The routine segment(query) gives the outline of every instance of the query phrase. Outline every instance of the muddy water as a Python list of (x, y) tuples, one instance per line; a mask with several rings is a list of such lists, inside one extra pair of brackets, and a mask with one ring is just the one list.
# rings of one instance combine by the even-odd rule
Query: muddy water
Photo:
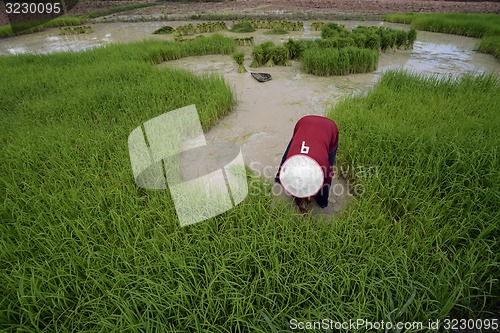
[[(303, 116), (309, 114), (322, 115), (342, 97), (364, 91), (375, 83), (381, 72), (391, 68), (402, 68), (420, 73), (440, 75), (454, 73), (458, 74), (469, 71), (500, 73), (500, 64), (491, 56), (475, 52), (476, 39), (458, 36), (419, 31), (417, 40), (412, 50), (401, 50), (381, 54), (378, 70), (373, 73), (352, 75), (341, 77), (318, 77), (302, 73), (298, 61), (289, 67), (265, 67), (250, 70), (271, 73), (273, 80), (260, 84), (247, 73), (237, 73), (235, 64), (230, 56), (207, 56), (186, 58), (159, 65), (187, 69), (199, 74), (214, 73), (224, 76), (233, 89), (237, 97), (237, 104), (234, 112), (222, 120), (220, 124), (207, 133), (207, 141), (212, 142), (233, 142), (241, 147), (245, 162), (257, 173), (272, 182), (282, 156), (297, 121)], [(169, 39), (173, 37), (150, 35), (153, 31), (166, 24), (176, 26), (187, 22), (148, 22), (144, 23), (128, 23), (94, 24), (94, 32), (88, 35), (68, 36), (58, 36), (58, 29), (49, 29), (39, 33), (0, 40), (0, 54), (10, 54), (31, 52), (46, 53), (61, 51), (78, 51), (114, 42), (128, 42), (152, 38)], [(317, 214), (333, 214), (349, 203), (354, 192), (344, 180), (336, 177), (330, 198), (331, 204), (326, 210), (314, 209)], [(256, 43), (272, 40), (278, 42), (293, 38), (318, 38), (320, 33), (311, 31), (306, 23), (305, 30), (284, 36), (264, 35), (260, 32), (245, 34), (224, 33), (229, 36), (240, 37), (254, 36)], [(343, 22), (348, 29), (360, 25), (381, 25), (404, 29), (408, 26), (378, 22), (354, 22)], [(243, 47), (246, 55), (245, 65), (249, 70), (251, 47)], [(280, 187), (274, 187), (275, 193), (281, 193)]]

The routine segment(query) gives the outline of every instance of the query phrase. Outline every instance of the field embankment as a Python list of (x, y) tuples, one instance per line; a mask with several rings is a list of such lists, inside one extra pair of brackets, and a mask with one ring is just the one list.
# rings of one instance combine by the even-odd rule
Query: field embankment
[(449, 13), (445, 14), (441, 13), (434, 13), (430, 14), (391, 14), (385, 15), (384, 19), (391, 22), (410, 24), (414, 29), (453, 34), (462, 35), (470, 37), (482, 38), (478, 46), (478, 51), (491, 54), (500, 60), (500, 16), (497, 14), (477, 14)]

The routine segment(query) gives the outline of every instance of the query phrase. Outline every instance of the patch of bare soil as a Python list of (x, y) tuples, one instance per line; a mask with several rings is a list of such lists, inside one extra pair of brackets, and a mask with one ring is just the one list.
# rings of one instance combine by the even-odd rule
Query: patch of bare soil
[[(335, 17), (348, 16), (358, 16), (362, 15), (373, 16), (382, 15), (388, 13), (398, 13), (413, 12), (417, 13), (440, 12), (485, 13), (495, 13), (500, 14), (500, 0), (492, 1), (455, 1), (433, 0), (337, 0), (333, 1), (327, 0), (226, 0), (218, 2), (192, 2), (184, 1), (159, 3), (157, 6), (139, 9), (115, 15), (125, 16), (129, 15), (136, 16), (167, 16), (181, 18), (188, 18), (194, 15), (225, 14), (250, 15), (272, 15), (276, 16), (287, 14), (331, 15)], [(105, 0), (101, 1), (89, 0), (81, 0), (70, 12), (70, 14), (81, 14), (141, 3), (148, 3), (155, 2), (155, 0)], [(0, 24), (7, 24), (8, 20), (3, 3), (0, 1)]]

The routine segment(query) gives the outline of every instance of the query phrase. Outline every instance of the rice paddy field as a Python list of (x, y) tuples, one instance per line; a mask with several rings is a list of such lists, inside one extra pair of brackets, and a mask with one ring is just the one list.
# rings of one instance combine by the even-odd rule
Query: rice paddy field
[[(397, 70), (385, 72), (374, 86), (361, 95), (349, 95), (324, 112), (342, 129), (337, 166), (378, 170), (369, 177), (352, 177), (365, 190), (337, 217), (320, 219), (295, 213), (284, 204), (274, 203), (270, 184), (248, 171), (249, 195), (239, 206), (216, 217), (181, 229), (169, 192), (138, 189), (132, 177), (127, 142), (128, 134), (141, 123), (167, 111), (195, 103), (205, 131), (235, 109), (236, 96), (225, 80), (219, 75), (197, 75), (184, 70), (155, 66), (165, 61), (207, 54), (233, 55), (239, 65), (243, 60), (234, 39), (217, 35), (180, 41), (151, 40), (126, 44), (115, 44), (86, 51), (38, 55), (0, 56), (0, 117), (0, 196), (0, 331), (13, 332), (95, 331), (102, 332), (296, 332), (298, 322), (329, 320), (340, 323), (361, 319), (369, 322), (420, 323), (401, 331), (391, 327), (387, 332), (429, 332), (429, 321), (452, 319), (480, 319), (492, 329), (500, 311), (500, 208), (500, 114), (500, 81), (494, 74), (428, 76)], [(310, 332), (332, 332), (336, 329), (317, 327)], [(376, 330), (362, 326), (360, 332)]]

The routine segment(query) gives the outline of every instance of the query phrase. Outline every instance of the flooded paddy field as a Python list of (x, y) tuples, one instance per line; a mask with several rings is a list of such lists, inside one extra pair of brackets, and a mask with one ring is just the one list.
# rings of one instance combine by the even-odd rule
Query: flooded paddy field
[[(485, 72), (500, 73), (500, 65), (492, 56), (475, 52), (477, 39), (452, 35), (419, 31), (413, 49), (392, 51), (381, 54), (377, 71), (371, 73), (340, 76), (320, 77), (303, 73), (300, 62), (295, 61), (288, 67), (283, 66), (250, 68), (252, 46), (239, 47), (245, 54), (245, 65), (248, 73), (237, 73), (237, 66), (231, 56), (213, 55), (188, 57), (158, 65), (185, 69), (198, 74), (219, 74), (232, 86), (237, 101), (233, 112), (207, 133), (207, 139), (212, 142), (230, 142), (240, 146), (246, 163), (255, 173), (272, 182), (283, 153), (292, 133), (294, 125), (302, 116), (309, 114), (322, 115), (340, 99), (348, 95), (363, 93), (377, 81), (381, 73), (389, 69), (401, 68), (418, 73), (437, 75), (461, 74), (467, 72)], [(152, 35), (153, 31), (167, 24), (176, 27), (189, 23), (185, 21), (174, 22), (98, 23), (93, 25), (93, 33), (71, 36), (59, 35), (57, 29), (49, 29), (38, 33), (0, 40), (0, 54), (39, 53), (49, 53), (65, 51), (79, 51), (112, 43), (124, 43), (149, 39), (173, 40), (173, 35)], [(314, 39), (320, 37), (320, 31), (311, 31), (310, 22), (305, 21), (304, 31), (292, 32), (282, 35), (266, 35), (262, 29), (252, 33), (234, 33), (227, 31), (220, 32), (228, 37), (239, 38), (253, 37), (256, 45), (269, 40), (279, 44), (289, 39)], [(338, 211), (347, 203), (352, 195), (352, 190), (338, 169), (330, 197), (331, 205), (323, 210), (317, 209), (313, 211), (331, 214)], [(375, 21), (338, 21), (349, 29), (359, 26), (384, 26), (392, 28), (407, 30), (407, 25)], [(250, 71), (271, 73), (273, 80), (261, 84), (251, 77)], [(279, 194), (280, 187), (274, 186)], [(342, 143), (342, 128), (340, 138)]]
[[(305, 75), (298, 60), (287, 67), (249, 68), (251, 47), (240, 47), (247, 70), (271, 73), (273, 80), (259, 84), (249, 73), (239, 73), (232, 56), (234, 41), (218, 36), (170, 45), (169, 50), (161, 41), (173, 38), (150, 34), (165, 23), (129, 23), (125, 24), (95, 25), (91, 35), (59, 36), (57, 29), (0, 41), (1, 54), (87, 50), (96, 46), (152, 38), (157, 40), (47, 56), (0, 56), (2, 97), (0, 110), (2, 115), (0, 176), (3, 182), (0, 233), (3, 246), (0, 278), (4, 297), (0, 313), (0, 328), (25, 331), (137, 330), (235, 332), (289, 331), (291, 322), (330, 318), (343, 322), (358, 318), (423, 323), (426, 332), (429, 319), (460, 318), (486, 320), (497, 317), (499, 288), (498, 198), (500, 191), (498, 65), (493, 57), (474, 52), (476, 39), (420, 32), (413, 49), (382, 53), (376, 72), (335, 77)], [(194, 225), (181, 227), (169, 191), (142, 190), (134, 184), (127, 141), (131, 130), (158, 115), (188, 104), (196, 104), (209, 143), (228, 142), (241, 146), (246, 164), (269, 182), (247, 175), (266, 194), (296, 121), (305, 114), (325, 115), (340, 124), (339, 164), (364, 168), (369, 174), (360, 180), (365, 193), (353, 202), (347, 192), (349, 177), (336, 179), (325, 223), (312, 214), (299, 214), (268, 195), (249, 195), (232, 209)], [(223, 33), (231, 37), (253, 36), (256, 42), (319, 37), (306, 26), (306, 31), (281, 36)], [(494, 75), (462, 76), (456, 80), (441, 80), (445, 75), (494, 72)], [(220, 55), (190, 57), (164, 62), (178, 55), (207, 54), (206, 49)], [(349, 28), (357, 24), (387, 25), (381, 22), (344, 22)], [(387, 70), (400, 67), (418, 74)]]

